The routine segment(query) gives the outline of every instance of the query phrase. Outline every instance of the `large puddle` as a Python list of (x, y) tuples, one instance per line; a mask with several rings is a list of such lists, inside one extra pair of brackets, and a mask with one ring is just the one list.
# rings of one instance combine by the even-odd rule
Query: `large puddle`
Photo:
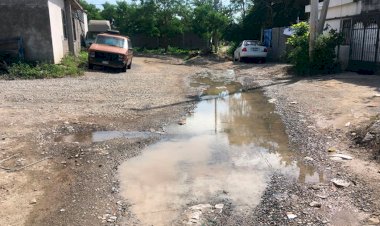
[(119, 170), (122, 196), (132, 203), (132, 209), (143, 225), (168, 225), (179, 216), (185, 207), (191, 204), (210, 203), (210, 199), (223, 195), (227, 197), (240, 210), (256, 207), (272, 175), (276, 170), (303, 183), (318, 182), (324, 178), (311, 168), (293, 160), (294, 153), (289, 149), (289, 143), (284, 127), (278, 115), (274, 113), (274, 106), (268, 102), (261, 92), (255, 91), (246, 93), (237, 93), (220, 98), (200, 101), (193, 115), (188, 117), (185, 126), (173, 125), (167, 128), (168, 138), (145, 149), (143, 154), (122, 164)]

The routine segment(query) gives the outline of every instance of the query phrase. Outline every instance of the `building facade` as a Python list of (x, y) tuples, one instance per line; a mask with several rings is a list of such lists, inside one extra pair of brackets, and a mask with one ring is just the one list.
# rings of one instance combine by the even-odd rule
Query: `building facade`
[(25, 59), (29, 61), (34, 61), (55, 63), (59, 63), (66, 53), (79, 54), (81, 47), (81, 37), (85, 35), (87, 23), (87, 17), (79, 3), (75, 0), (0, 0), (0, 40), (21, 37), (23, 40)]
[[(344, 69), (362, 70), (360, 69), (378, 70), (380, 63), (380, 48), (379, 44), (380, 38), (379, 32), (380, 24), (380, 0), (331, 0), (328, 10), (325, 26), (326, 27), (337, 30), (343, 33), (345, 39), (343, 44), (338, 49), (338, 57)], [(310, 11), (310, 5), (308, 5), (305, 10), (309, 13)], [(319, 5), (319, 10), (322, 10), (323, 1)]]

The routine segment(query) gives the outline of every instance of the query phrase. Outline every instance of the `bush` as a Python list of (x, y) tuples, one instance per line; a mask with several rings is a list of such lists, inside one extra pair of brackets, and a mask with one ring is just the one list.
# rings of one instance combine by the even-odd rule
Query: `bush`
[(77, 57), (70, 55), (65, 56), (62, 60), (60, 64), (38, 63), (36, 64), (24, 62), (20, 62), (14, 63), (9, 67), (7, 77), (13, 79), (17, 78), (30, 79), (54, 78), (58, 78), (68, 76), (73, 76), (82, 75), (87, 61), (87, 52), (81, 52), (79, 56)]
[(312, 54), (312, 59), (310, 59), (309, 54), (309, 26), (306, 22), (302, 22), (292, 26), (294, 33), (288, 40), (287, 43), (291, 46), (291, 50), (289, 51), (288, 58), (294, 66), (295, 72), (299, 75), (317, 74), (320, 73), (325, 74), (337, 72), (339, 68), (339, 64), (336, 60), (336, 47), (342, 43), (343, 39), (342, 35), (335, 30), (330, 30), (327, 34), (323, 34), (318, 37), (315, 46), (314, 50)]
[(315, 73), (320, 73), (329, 74), (337, 72), (339, 69), (339, 64), (336, 60), (336, 47), (343, 43), (343, 36), (335, 30), (330, 30), (329, 33), (321, 35), (317, 39), (314, 50), (312, 56), (313, 60), (311, 63), (311, 67)]
[(229, 45), (229, 46), (226, 52), (228, 56), (232, 56), (233, 58), (234, 52), (235, 51), (239, 44), (238, 42), (231, 42)]
[(294, 29), (294, 34), (288, 39), (287, 44), (291, 45), (291, 50), (289, 51), (288, 58), (291, 64), (293, 64), (294, 68), (294, 69), (298, 75), (303, 75), (308, 74), (310, 70), (309, 57), (309, 26), (306, 22), (302, 22), (292, 26), (293, 31)]

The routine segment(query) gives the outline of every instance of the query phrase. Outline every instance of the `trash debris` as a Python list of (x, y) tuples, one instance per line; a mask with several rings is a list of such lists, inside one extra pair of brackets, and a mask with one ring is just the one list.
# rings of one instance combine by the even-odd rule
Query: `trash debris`
[(297, 215), (296, 215), (291, 212), (287, 212), (286, 214), (288, 219), (291, 220), (297, 218)]
[(348, 155), (342, 154), (333, 154), (335, 155), (331, 155), (331, 157), (335, 157), (340, 158), (344, 160), (351, 160), (354, 158)]

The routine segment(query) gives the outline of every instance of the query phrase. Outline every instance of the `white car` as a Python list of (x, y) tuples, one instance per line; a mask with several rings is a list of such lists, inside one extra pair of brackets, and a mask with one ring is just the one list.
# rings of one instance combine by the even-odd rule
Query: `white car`
[(265, 62), (267, 57), (268, 51), (266, 47), (262, 45), (260, 41), (254, 40), (245, 40), (240, 43), (238, 47), (234, 52), (234, 61), (238, 61), (242, 62), (246, 59), (257, 59), (263, 62)]

